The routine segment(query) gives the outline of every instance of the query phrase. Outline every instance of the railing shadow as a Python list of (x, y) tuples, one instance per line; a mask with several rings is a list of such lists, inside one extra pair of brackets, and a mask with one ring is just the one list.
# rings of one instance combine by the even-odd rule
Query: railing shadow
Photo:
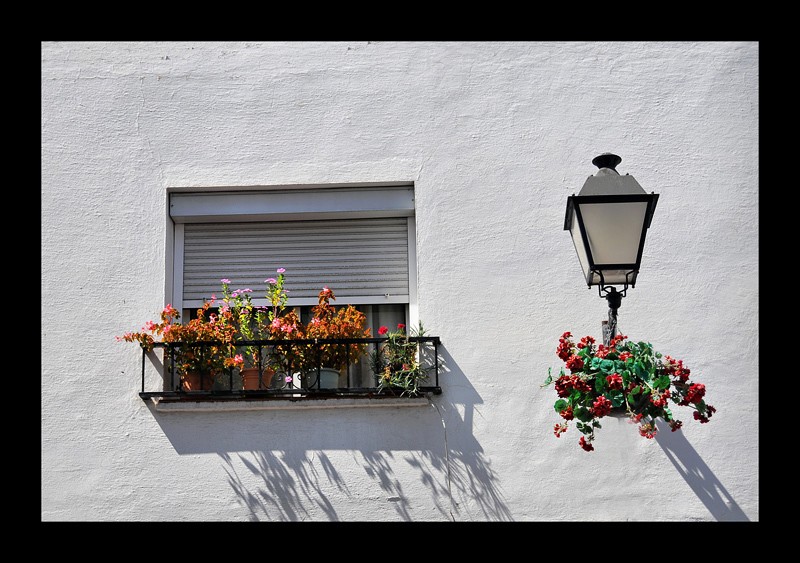
[(750, 521), (741, 509), (730, 494), (688, 441), (682, 431), (672, 432), (667, 424), (658, 421), (659, 431), (656, 436), (655, 440), (689, 486), (717, 521)]
[[(474, 520), (509, 521), (514, 519), (504, 500), (498, 476), (472, 432), (474, 409), (482, 400), (444, 346), (440, 346), (440, 383), (444, 393), (430, 397), (428, 406), (385, 408), (318, 409), (201, 414), (160, 412), (151, 408), (154, 417), (179, 455), (214, 453), (220, 457), (228, 484), (242, 505), (247, 507), (250, 520), (288, 521), (319, 520), (349, 520), (353, 507), (365, 490), (379, 491), (401, 520)], [(434, 507), (435, 513), (415, 513), (413, 504), (419, 505), (422, 498)], [(417, 483), (421, 483), (426, 492), (421, 494)]]

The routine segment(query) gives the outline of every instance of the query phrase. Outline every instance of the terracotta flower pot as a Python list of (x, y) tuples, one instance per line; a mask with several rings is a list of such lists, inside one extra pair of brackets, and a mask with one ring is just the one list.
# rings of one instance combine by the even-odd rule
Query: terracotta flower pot
[(204, 374), (201, 378), (201, 374), (197, 372), (191, 372), (183, 375), (182, 382), (183, 389), (187, 391), (210, 390), (214, 382), (215, 377), (211, 374)]
[(268, 389), (275, 373), (274, 369), (268, 368), (264, 370), (259, 386), (259, 372), (258, 368), (245, 368), (239, 371), (242, 378), (243, 390), (251, 390)]

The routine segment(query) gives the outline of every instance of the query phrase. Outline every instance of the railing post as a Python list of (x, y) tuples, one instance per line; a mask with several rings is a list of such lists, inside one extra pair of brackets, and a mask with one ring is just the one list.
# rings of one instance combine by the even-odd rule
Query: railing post
[(434, 347), (435, 376), (436, 387), (439, 387), (439, 371), (438, 350), (439, 342), (438, 339), (433, 341)]

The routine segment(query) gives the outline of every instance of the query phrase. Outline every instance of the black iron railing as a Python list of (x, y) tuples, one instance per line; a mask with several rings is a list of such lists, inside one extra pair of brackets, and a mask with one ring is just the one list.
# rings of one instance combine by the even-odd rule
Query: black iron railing
[[(440, 385), (439, 337), (408, 337), (407, 342), (416, 344), (415, 360), (417, 381), (413, 391), (396, 386), (389, 386), (382, 378), (375, 356), (389, 339), (381, 338), (266, 340), (240, 340), (230, 346), (217, 342), (154, 342), (153, 349), (163, 349), (162, 366), (157, 365), (158, 355), (151, 357), (151, 376), (146, 378), (148, 350), (143, 349), (140, 398), (145, 399), (192, 400), (238, 398), (253, 399), (293, 398), (333, 396), (375, 397), (382, 396), (417, 396), (429, 393), (438, 394), (442, 392)], [(233, 359), (240, 355), (245, 362), (243, 367), (225, 366), (225, 358)], [(325, 365), (326, 358), (336, 360), (338, 366)], [(255, 373), (255, 384), (245, 374)]]

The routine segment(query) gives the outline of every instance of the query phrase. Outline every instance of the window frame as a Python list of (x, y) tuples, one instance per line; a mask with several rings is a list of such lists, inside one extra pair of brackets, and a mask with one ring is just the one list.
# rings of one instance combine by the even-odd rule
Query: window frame
[[(348, 219), (390, 217), (405, 217), (407, 221), (408, 279), (408, 301), (396, 301), (389, 297), (384, 303), (405, 303), (407, 326), (416, 326), (418, 322), (416, 228), (414, 183), (409, 181), (389, 182), (254, 186), (174, 187), (167, 188), (167, 237), (165, 293), (168, 301), (183, 314), (194, 306), (184, 306), (183, 284), (184, 223), (278, 221), (295, 221), (319, 219)], [(374, 300), (356, 297), (337, 297), (335, 305), (381, 305)], [(287, 306), (316, 305), (316, 298), (290, 298)], [(255, 305), (265, 305), (259, 295), (253, 295)], [(275, 196), (285, 196), (280, 205), (269, 205), (277, 201)]]

